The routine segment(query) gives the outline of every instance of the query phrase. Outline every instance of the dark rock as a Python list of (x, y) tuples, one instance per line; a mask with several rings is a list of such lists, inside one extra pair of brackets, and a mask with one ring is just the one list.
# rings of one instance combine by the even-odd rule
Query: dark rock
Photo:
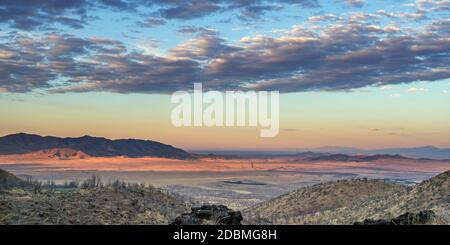
[(360, 222), (355, 222), (354, 225), (390, 225), (390, 221), (379, 219), (380, 220), (366, 219), (364, 221)]
[(367, 219), (361, 222), (355, 222), (354, 225), (422, 225), (429, 224), (436, 216), (433, 210), (425, 210), (417, 213), (414, 213), (408, 212), (390, 220), (381, 220), (383, 219), (377, 220)]
[(392, 219), (391, 222), (395, 225), (415, 225), (426, 224), (433, 220), (436, 216), (433, 210), (425, 210), (417, 213), (409, 213), (409, 212), (399, 216), (399, 217)]
[(196, 207), (192, 208), (190, 213), (185, 213), (175, 219), (172, 225), (205, 225), (209, 224), (213, 225), (241, 225), (242, 217), (241, 212), (237, 211), (234, 211), (223, 205), (204, 205), (200, 207)]

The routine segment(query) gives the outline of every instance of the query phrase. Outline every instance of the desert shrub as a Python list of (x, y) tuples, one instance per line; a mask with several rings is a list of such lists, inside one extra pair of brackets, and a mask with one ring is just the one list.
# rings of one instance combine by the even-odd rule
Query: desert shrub
[(82, 182), (81, 187), (85, 189), (90, 189), (99, 187), (103, 186), (103, 184), (101, 180), (100, 176), (94, 175), (93, 176), (87, 179)]
[(80, 184), (79, 185), (79, 181), (78, 181), (73, 180), (69, 182), (65, 182), (62, 186), (62, 188), (78, 188)]
[(127, 185), (125, 182), (117, 180), (114, 181), (108, 184), (108, 187), (110, 187), (115, 191), (117, 192), (118, 191), (122, 189), (125, 189)]
[(32, 188), (35, 194), (40, 193), (42, 191), (43, 183), (39, 181), (34, 181), (32, 185)]

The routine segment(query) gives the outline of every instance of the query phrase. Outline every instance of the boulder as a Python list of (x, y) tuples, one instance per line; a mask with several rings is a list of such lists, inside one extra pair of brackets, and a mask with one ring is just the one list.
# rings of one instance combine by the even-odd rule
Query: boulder
[(412, 213), (408, 212), (395, 218), (391, 220), (391, 223), (395, 225), (420, 225), (430, 223), (436, 216), (433, 210), (425, 210), (417, 213)]
[(242, 217), (241, 212), (237, 211), (234, 211), (223, 205), (204, 205), (200, 207), (196, 207), (192, 208), (190, 213), (185, 213), (175, 219), (170, 225), (232, 225), (241, 225)]
[(408, 212), (390, 220), (386, 220), (380, 219), (379, 220), (367, 219), (361, 222), (355, 222), (354, 225), (423, 225), (431, 223), (436, 216), (433, 210), (424, 210), (417, 213)]

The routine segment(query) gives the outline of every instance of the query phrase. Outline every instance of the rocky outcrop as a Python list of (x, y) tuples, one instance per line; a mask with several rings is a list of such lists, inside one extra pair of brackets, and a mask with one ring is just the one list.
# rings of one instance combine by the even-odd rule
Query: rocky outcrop
[(234, 211), (223, 205), (202, 205), (204, 206), (192, 208), (190, 213), (185, 213), (175, 219), (172, 225), (241, 225), (242, 217), (241, 212), (237, 211)]
[(433, 210), (425, 210), (417, 213), (412, 213), (408, 212), (390, 220), (385, 220), (381, 219), (379, 220), (367, 219), (362, 222), (355, 222), (354, 225), (423, 225), (431, 223), (436, 216)]

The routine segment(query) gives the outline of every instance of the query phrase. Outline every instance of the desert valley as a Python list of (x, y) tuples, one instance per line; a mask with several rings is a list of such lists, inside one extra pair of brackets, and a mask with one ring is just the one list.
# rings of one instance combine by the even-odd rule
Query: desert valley
[[(317, 203), (307, 214), (314, 213), (323, 219), (303, 218), (293, 219), (283, 222), (300, 223), (323, 223), (325, 219), (320, 206), (331, 202), (338, 202), (342, 198), (362, 209), (361, 205), (369, 200), (374, 201), (394, 194), (403, 192), (423, 181), (450, 170), (450, 160), (406, 157), (401, 155), (377, 154), (371, 155), (306, 152), (277, 154), (267, 154), (227, 155), (191, 153), (166, 145), (149, 141), (128, 140), (124, 143), (101, 138), (88, 137), (72, 138), (41, 137), (36, 135), (18, 134), (0, 138), (0, 168), (7, 171), (24, 180), (62, 185), (69, 183), (80, 183), (95, 176), (104, 183), (112, 183), (116, 181), (149, 185), (185, 199), (195, 206), (215, 204), (242, 211), (249, 218), (243, 222), (265, 223), (269, 218), (260, 219), (261, 214), (280, 211), (251, 211), (267, 208), (267, 201), (274, 202), (281, 196), (292, 195), (306, 203), (316, 185), (331, 191), (350, 192), (341, 197), (337, 194), (327, 198), (326, 190), (323, 195), (324, 203)], [(449, 202), (448, 179), (444, 183), (444, 204)], [(360, 216), (371, 216), (361, 211), (352, 216), (341, 214), (347, 217), (354, 217), (356, 222)], [(140, 145), (139, 151), (128, 151), (135, 143)], [(338, 223), (351, 223), (351, 220), (342, 220), (335, 217)], [(151, 152), (155, 145), (159, 147), (157, 153)], [(297, 206), (306, 209), (311, 203)], [(444, 210), (448, 214), (449, 209), (440, 207), (440, 211)], [(334, 204), (328, 208), (336, 208), (341, 206)], [(90, 152), (82, 151), (89, 146)], [(157, 154), (167, 154), (164, 158)], [(270, 222), (282, 219), (278, 217)], [(276, 210), (287, 210), (283, 207)]]

